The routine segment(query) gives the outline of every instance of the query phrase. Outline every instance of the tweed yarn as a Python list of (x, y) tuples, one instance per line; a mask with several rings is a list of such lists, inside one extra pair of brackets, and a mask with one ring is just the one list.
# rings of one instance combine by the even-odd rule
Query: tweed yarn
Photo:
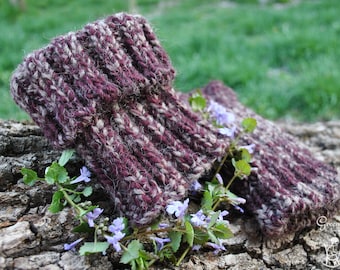
[(233, 183), (234, 192), (247, 199), (246, 209), (255, 215), (264, 234), (270, 236), (275, 236), (290, 232), (297, 231), (310, 226), (315, 226), (317, 218), (321, 216), (329, 217), (340, 210), (340, 178), (334, 168), (315, 159), (312, 154), (304, 145), (282, 130), (273, 123), (261, 117), (241, 104), (232, 90), (216, 80), (208, 84), (202, 91), (207, 98), (219, 103), (235, 114), (238, 122), (247, 117), (252, 117), (256, 119), (258, 124), (254, 133), (242, 137), (241, 145), (255, 144), (254, 160), (252, 165), (255, 169), (246, 181), (237, 181)]
[(28, 55), (14, 72), (11, 81), (11, 92), (14, 99), (32, 118), (40, 127), (53, 146), (59, 149), (74, 148), (94, 173), (104, 188), (111, 196), (116, 210), (137, 225), (147, 224), (157, 217), (170, 201), (182, 199), (193, 181), (198, 179), (209, 171), (217, 158), (222, 156), (228, 144), (209, 123), (193, 112), (182, 102), (171, 86), (175, 73), (167, 55), (161, 46), (152, 29), (143, 17), (121, 13), (86, 25), (83, 29), (55, 38), (49, 45)]

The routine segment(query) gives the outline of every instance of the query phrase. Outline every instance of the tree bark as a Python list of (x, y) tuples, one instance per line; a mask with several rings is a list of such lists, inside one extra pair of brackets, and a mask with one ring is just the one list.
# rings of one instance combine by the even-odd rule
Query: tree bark
[[(0, 269), (126, 269), (127, 267), (119, 264), (119, 258), (111, 251), (105, 256), (100, 254), (83, 257), (72, 251), (63, 251), (63, 244), (71, 242), (78, 238), (71, 231), (75, 224), (72, 212), (68, 207), (58, 214), (51, 214), (47, 209), (51, 200), (53, 190), (45, 184), (38, 183), (32, 187), (23, 184), (20, 169), (25, 167), (37, 170), (39, 174), (43, 175), (45, 168), (60, 156), (60, 152), (51, 148), (38, 127), (31, 123), (24, 123), (9, 121), (0, 121)], [(320, 224), (301, 232), (285, 236), (279, 239), (270, 239), (262, 237), (256, 226), (256, 222), (250, 217), (243, 216), (232, 219), (230, 227), (236, 236), (224, 242), (228, 250), (216, 257), (209, 251), (194, 252), (178, 267), (167, 265), (154, 266), (153, 269), (306, 269), (328, 269), (338, 263), (338, 268), (332, 269), (340, 269), (340, 253), (339, 249), (340, 235), (340, 215), (330, 220), (320, 220)], [(294, 135), (297, 139), (301, 140), (314, 152), (316, 157), (335, 166), (340, 170), (340, 122), (332, 121), (331, 122), (308, 124), (278, 123), (286, 131)], [(107, 210), (110, 205), (109, 199), (97, 184), (93, 184), (95, 191), (93, 199)], [(70, 174), (76, 175), (84, 162), (78, 157), (74, 157), (67, 166)]]

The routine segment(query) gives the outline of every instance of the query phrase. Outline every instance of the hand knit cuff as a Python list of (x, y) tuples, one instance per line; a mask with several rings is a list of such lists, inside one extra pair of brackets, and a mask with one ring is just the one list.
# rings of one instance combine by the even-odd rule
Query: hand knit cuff
[(174, 69), (151, 28), (143, 18), (122, 13), (88, 24), (81, 30), (56, 38), (47, 46), (28, 55), (15, 71), (11, 80), (11, 90), (14, 100), (26, 111), (41, 128), (46, 136), (54, 146), (60, 149), (75, 148), (105, 188), (111, 195), (117, 210), (137, 224), (146, 224), (159, 215), (162, 209), (172, 200), (182, 199), (191, 183), (209, 171), (216, 159), (222, 156), (228, 144), (208, 122), (202, 119), (181, 102), (172, 87)]
[(258, 124), (254, 133), (242, 136), (241, 145), (255, 144), (252, 165), (255, 169), (247, 180), (234, 182), (232, 187), (234, 192), (247, 200), (246, 209), (255, 215), (264, 234), (271, 236), (297, 231), (309, 226), (315, 226), (317, 218), (321, 216), (329, 217), (340, 210), (340, 178), (334, 168), (315, 159), (312, 154), (304, 145), (288, 134), (282, 131), (277, 125), (263, 118), (241, 104), (232, 90), (219, 82), (215, 81), (208, 84), (202, 91), (208, 100), (213, 100), (224, 106), (231, 112), (235, 114), (238, 122), (247, 117), (255, 118)]

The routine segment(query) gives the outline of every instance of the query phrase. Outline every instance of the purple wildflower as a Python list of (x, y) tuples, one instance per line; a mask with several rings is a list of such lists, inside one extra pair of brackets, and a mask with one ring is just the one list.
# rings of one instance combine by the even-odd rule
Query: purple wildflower
[(226, 222), (224, 219), (224, 217), (228, 215), (230, 213), (226, 210), (222, 211), (221, 211), (217, 220), (218, 221), (222, 222)]
[(167, 243), (171, 241), (171, 239), (169, 238), (165, 238), (153, 237), (149, 237), (156, 242), (157, 246), (157, 250), (160, 251), (163, 249), (165, 243)]
[(210, 102), (209, 106), (207, 110), (211, 113), (212, 117), (215, 119), (217, 124), (223, 126), (228, 125), (234, 122), (235, 120), (235, 116), (233, 113), (229, 112), (221, 105), (214, 101), (210, 101)]
[(193, 245), (192, 248), (193, 251), (199, 251), (202, 246), (198, 244), (197, 245)]
[(232, 139), (235, 137), (236, 127), (237, 126), (233, 126), (230, 128), (226, 127), (220, 128), (218, 129), (220, 134), (224, 135)]
[(121, 251), (121, 247), (119, 242), (123, 237), (124, 239), (125, 233), (123, 233), (119, 231), (117, 232), (112, 236), (109, 236), (105, 235), (105, 239), (106, 238), (108, 243), (112, 244), (114, 248), (117, 251), (115, 252), (119, 252)]
[(220, 243), (220, 244), (213, 243), (211, 242), (207, 242), (207, 246), (208, 245), (215, 249), (214, 252), (215, 256), (216, 255), (221, 251), (226, 251), (225, 247)]
[(244, 209), (237, 205), (234, 205), (234, 208), (239, 211), (243, 214), (244, 213)]
[(207, 217), (203, 214), (203, 210), (199, 210), (196, 214), (191, 214), (191, 223), (195, 226), (205, 226), (207, 223)]
[(230, 198), (231, 202), (230, 202), (234, 207), (234, 208), (242, 213), (244, 213), (244, 209), (239, 206), (239, 204), (244, 204), (246, 203), (246, 199), (239, 197), (235, 197), (237, 198)]
[(216, 176), (215, 176), (219, 183), (219, 184), (224, 185), (223, 179), (222, 178), (220, 174), (218, 173), (217, 172)]
[(70, 244), (64, 244), (64, 250), (68, 251), (69, 250), (73, 250), (77, 244), (81, 242), (84, 238), (81, 238), (75, 241)]
[(229, 201), (230, 199), (230, 204), (234, 205), (235, 207), (235, 205), (244, 204), (246, 203), (246, 199), (239, 197), (235, 196), (237, 195), (232, 194), (228, 196)]
[(86, 215), (87, 221), (88, 219), (88, 224), (90, 227), (94, 227), (94, 221), (103, 211), (103, 209), (99, 208), (95, 208), (92, 212), (88, 212)]
[(83, 166), (80, 170), (80, 176), (77, 177), (77, 178), (70, 182), (70, 184), (73, 184), (78, 183), (83, 181), (87, 183), (88, 182), (92, 179), (90, 179), (91, 176), (91, 172), (86, 168), (88, 167)]
[(193, 182), (190, 189), (192, 191), (198, 191), (202, 189), (202, 186), (197, 180)]
[(166, 208), (167, 213), (171, 215), (174, 214), (177, 218), (181, 219), (183, 218), (188, 207), (189, 201), (189, 199), (186, 199), (183, 203), (180, 201), (174, 201), (169, 204)]
[(238, 203), (239, 204), (245, 204), (246, 203), (246, 199), (239, 197), (237, 197), (236, 200)]
[(124, 219), (121, 217), (114, 219), (112, 223), (109, 227), (108, 230), (113, 233), (121, 232), (125, 228)]

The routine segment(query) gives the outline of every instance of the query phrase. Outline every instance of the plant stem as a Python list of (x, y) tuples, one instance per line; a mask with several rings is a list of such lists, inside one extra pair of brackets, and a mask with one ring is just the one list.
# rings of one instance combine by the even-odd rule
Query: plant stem
[(189, 251), (190, 251), (191, 247), (189, 245), (187, 248), (183, 253), (179, 259), (176, 264), (176, 266), (179, 266)]
[(79, 195), (83, 193), (76, 191), (66, 188), (63, 187), (63, 190), (67, 191), (67, 192)]
[(239, 173), (234, 174), (233, 176), (230, 180), (225, 188), (227, 190), (229, 190), (230, 187), (233, 182), (236, 178), (240, 176)]
[(66, 189), (59, 184), (56, 184), (59, 190), (63, 193), (64, 197), (69, 204), (76, 210), (78, 215), (86, 210), (83, 209), (72, 200), (67, 192), (67, 189)]
[(227, 158), (229, 153), (229, 148), (226, 154), (225, 154), (223, 158), (219, 164), (219, 165), (212, 177), (213, 180), (220, 171)]
[(217, 207), (218, 207), (221, 202), (226, 201), (228, 202), (228, 199), (226, 198), (219, 198), (217, 202), (216, 202), (212, 208), (213, 211), (215, 211)]

